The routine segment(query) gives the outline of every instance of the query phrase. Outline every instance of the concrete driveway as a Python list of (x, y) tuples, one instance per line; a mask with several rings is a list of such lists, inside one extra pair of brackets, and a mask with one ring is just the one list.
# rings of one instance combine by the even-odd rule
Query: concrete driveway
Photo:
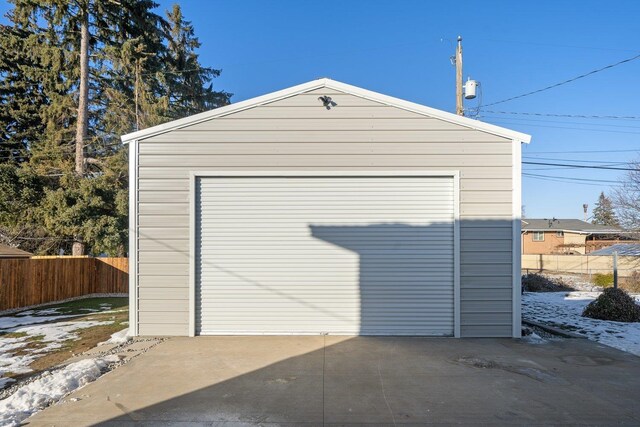
[(27, 421), (31, 426), (130, 425), (214, 425), (219, 426), (264, 425), (345, 425), (452, 424), (485, 425), (517, 424), (640, 425), (640, 358), (586, 340), (568, 339), (537, 345), (510, 339), (456, 339), (293, 336), (289, 337), (207, 337), (170, 339), (66, 398), (64, 402), (35, 415)]

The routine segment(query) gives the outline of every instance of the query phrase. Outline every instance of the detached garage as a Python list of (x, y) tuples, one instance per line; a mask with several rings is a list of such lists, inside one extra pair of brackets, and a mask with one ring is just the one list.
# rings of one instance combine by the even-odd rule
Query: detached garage
[(520, 144), (530, 141), (530, 136), (330, 80), (322, 79), (123, 136), (123, 141), (130, 144), (130, 261), (131, 331), (136, 335), (327, 334), (495, 337), (520, 336)]

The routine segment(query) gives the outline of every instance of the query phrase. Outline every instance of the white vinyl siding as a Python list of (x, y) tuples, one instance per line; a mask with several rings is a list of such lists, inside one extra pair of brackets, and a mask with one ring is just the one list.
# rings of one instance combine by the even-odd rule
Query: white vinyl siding
[[(460, 170), (461, 308), (461, 336), (512, 336), (511, 311), (506, 304), (495, 305), (512, 301), (512, 196), (512, 140), (381, 104), (372, 107), (371, 101), (333, 90), (316, 90), (311, 95), (295, 95), (296, 101), (286, 99), (154, 136), (139, 142), (138, 168), (139, 208), (139, 301), (156, 301), (152, 305), (139, 303), (139, 319), (140, 334), (188, 334), (189, 314), (185, 309), (180, 319), (170, 329), (155, 321), (155, 313), (172, 309), (174, 299), (183, 307), (189, 296), (189, 173), (198, 170), (225, 171), (259, 170), (280, 171), (339, 171)], [(278, 104), (286, 101), (310, 112), (289, 118)], [(317, 99), (321, 94), (329, 94), (338, 105), (330, 110), (319, 107)], [(269, 110), (259, 114), (249, 112), (259, 109)]]
[(421, 335), (449, 336), (454, 334), (454, 182), (452, 177), (375, 177), (367, 176), (277, 177), (250, 176), (246, 177), (197, 177), (196, 187), (196, 334), (308, 334)]

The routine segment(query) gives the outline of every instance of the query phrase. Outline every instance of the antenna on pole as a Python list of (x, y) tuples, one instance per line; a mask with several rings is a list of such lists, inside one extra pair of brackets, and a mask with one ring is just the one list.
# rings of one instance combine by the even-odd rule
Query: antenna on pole
[(463, 98), (463, 84), (462, 51), (462, 37), (458, 35), (457, 41), (457, 45), (455, 58), (456, 74), (456, 114), (462, 116), (464, 115)]
[(588, 207), (589, 205), (585, 203), (586, 204), (583, 204), (584, 217), (584, 221), (587, 222), (588, 218), (587, 216), (588, 212)]

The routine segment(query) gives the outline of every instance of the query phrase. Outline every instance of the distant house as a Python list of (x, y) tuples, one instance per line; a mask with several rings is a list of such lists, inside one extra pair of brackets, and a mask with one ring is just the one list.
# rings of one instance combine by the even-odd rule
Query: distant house
[(19, 249), (2, 244), (0, 244), (0, 259), (19, 258), (30, 258), (33, 254)]
[(527, 219), (522, 220), (522, 254), (588, 254), (594, 251), (622, 242), (634, 242), (629, 234), (618, 227), (599, 225), (576, 219)]

